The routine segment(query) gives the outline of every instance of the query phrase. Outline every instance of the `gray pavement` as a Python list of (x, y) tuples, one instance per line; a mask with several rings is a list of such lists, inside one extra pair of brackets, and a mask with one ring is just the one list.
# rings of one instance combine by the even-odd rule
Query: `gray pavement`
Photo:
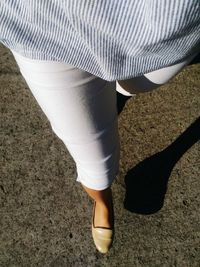
[(35, 266), (44, 267), (48, 266), (53, 267), (94, 267), (122, 267), (200, 267), (200, 150), (200, 64), (188, 66), (174, 78), (165, 85), (156, 90), (129, 98), (119, 116), (119, 130), (121, 146), (120, 172), (112, 186), (114, 200), (115, 222), (115, 239), (112, 247), (108, 254), (102, 255), (96, 249), (93, 243), (91, 232), (92, 201), (75, 180), (76, 176), (75, 164), (64, 144), (52, 131), (48, 120), (32, 95), (25, 81), (21, 75), (12, 54), (6, 47), (1, 45), (0, 50), (0, 166), (1, 172), (0, 181), (0, 267), (25, 267)]

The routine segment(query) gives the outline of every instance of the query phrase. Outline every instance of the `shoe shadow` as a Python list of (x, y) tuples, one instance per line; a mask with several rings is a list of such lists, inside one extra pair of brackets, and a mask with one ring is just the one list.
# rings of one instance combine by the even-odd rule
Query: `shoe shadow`
[(165, 195), (167, 190), (167, 186), (170, 175), (175, 165), (185, 152), (193, 145), (200, 140), (200, 116), (170, 145), (168, 147), (152, 156), (147, 158), (128, 171), (127, 175), (125, 177), (125, 184), (126, 190), (124, 204), (124, 208), (132, 212), (142, 214), (150, 214), (154, 213), (158, 211), (163, 207)]

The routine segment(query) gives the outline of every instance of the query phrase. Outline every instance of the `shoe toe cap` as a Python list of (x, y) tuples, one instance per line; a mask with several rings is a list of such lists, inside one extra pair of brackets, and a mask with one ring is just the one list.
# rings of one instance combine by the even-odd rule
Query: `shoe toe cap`
[(112, 243), (113, 239), (113, 230), (109, 229), (95, 228), (93, 228), (93, 232), (92, 230), (94, 242), (98, 250), (102, 253), (107, 253)]

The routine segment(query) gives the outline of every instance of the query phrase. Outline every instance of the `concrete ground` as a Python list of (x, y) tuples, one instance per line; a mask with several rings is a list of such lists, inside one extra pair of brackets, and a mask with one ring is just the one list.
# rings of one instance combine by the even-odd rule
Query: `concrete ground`
[[(104, 266), (111, 267), (200, 267), (200, 150), (200, 64), (188, 66), (167, 84), (151, 92), (140, 94), (135, 97), (129, 98), (119, 116), (119, 130), (121, 146), (120, 172), (112, 186), (114, 200), (115, 222), (115, 239), (112, 247), (108, 254), (102, 255), (96, 249), (93, 243), (91, 232), (91, 219), (93, 202), (83, 190), (80, 184), (75, 181), (76, 175), (75, 164), (63, 143), (52, 131), (49, 122), (32, 95), (25, 81), (21, 75), (11, 52), (1, 44), (0, 49), (0, 162), (1, 166), (0, 187), (0, 267), (29, 267), (33, 266), (46, 267), (100, 267)], [(123, 98), (118, 96), (118, 105), (123, 102)]]

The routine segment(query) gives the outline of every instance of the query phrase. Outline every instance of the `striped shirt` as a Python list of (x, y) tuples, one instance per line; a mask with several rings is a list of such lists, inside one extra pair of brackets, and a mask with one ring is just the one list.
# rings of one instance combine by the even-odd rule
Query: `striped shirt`
[(33, 59), (61, 61), (86, 71), (108, 81), (128, 79), (177, 63), (200, 50), (200, 0), (40, 0), (0, 0), (0, 42), (6, 46), (22, 55)]

